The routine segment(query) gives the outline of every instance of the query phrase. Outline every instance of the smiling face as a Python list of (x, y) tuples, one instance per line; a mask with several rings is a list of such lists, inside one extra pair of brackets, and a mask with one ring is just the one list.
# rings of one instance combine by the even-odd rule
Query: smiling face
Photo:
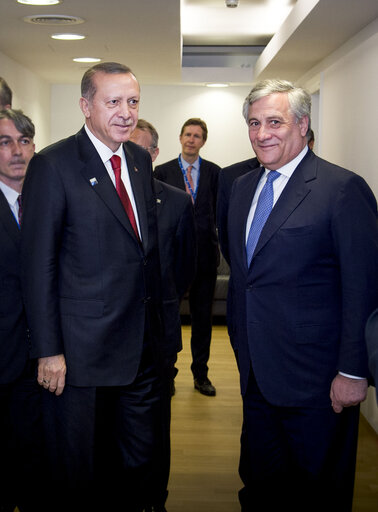
[(135, 77), (130, 73), (111, 73), (97, 72), (92, 78), (96, 91), (93, 98), (90, 101), (82, 97), (80, 100), (80, 106), (85, 116), (87, 126), (94, 135), (114, 152), (117, 150), (121, 143), (128, 141), (137, 124), (140, 95), (140, 90), (139, 85)]
[(0, 180), (10, 187), (21, 193), (22, 184), (26, 173), (27, 167), (34, 153), (35, 147), (33, 140), (29, 137), (25, 136), (17, 130), (13, 121), (9, 119), (0, 119)]
[(302, 119), (298, 120), (290, 110), (290, 106), (287, 93), (274, 93), (259, 99), (249, 106), (248, 115), (249, 137), (253, 148), (260, 163), (265, 167), (271, 170), (277, 170), (295, 158), (307, 144), (306, 134), (308, 127), (308, 119), (306, 115)]

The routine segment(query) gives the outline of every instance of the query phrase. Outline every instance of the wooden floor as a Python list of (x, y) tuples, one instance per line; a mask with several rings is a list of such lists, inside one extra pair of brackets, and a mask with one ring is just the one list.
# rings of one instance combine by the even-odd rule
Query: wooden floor
[[(189, 340), (190, 328), (183, 325), (184, 349), (179, 355), (177, 366), (179, 373), (176, 379), (176, 394), (172, 400), (172, 425), (171, 429), (172, 459), (168, 501), (166, 505), (168, 512), (233, 512), (240, 511), (237, 495), (241, 485), (238, 475), (239, 441), (242, 418), (238, 374), (234, 358), (225, 327), (217, 324), (213, 330), (209, 377), (217, 389), (217, 397), (207, 397), (194, 390), (190, 366), (191, 361)], [(378, 436), (362, 416), (361, 418), (355, 493), (353, 512), (378, 512)]]

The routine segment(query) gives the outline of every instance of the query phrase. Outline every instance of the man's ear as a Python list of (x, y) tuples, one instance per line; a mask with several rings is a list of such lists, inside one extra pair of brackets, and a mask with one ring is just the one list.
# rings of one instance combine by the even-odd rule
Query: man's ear
[(300, 131), (302, 136), (306, 136), (308, 129), (309, 124), (309, 120), (308, 116), (304, 116), (299, 120), (298, 124), (300, 128)]
[(81, 97), (79, 101), (79, 105), (81, 110), (86, 118), (88, 118), (90, 117), (90, 113), (89, 104), (88, 100), (82, 97)]

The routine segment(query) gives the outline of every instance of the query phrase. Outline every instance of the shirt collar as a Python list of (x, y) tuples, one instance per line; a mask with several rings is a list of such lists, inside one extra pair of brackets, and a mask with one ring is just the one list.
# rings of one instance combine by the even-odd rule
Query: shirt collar
[[(308, 150), (308, 148), (307, 143), (306, 145), (300, 153), (292, 160), (279, 169), (277, 169), (277, 172), (289, 178), (290, 178), (299, 164), (306, 154)], [(268, 168), (265, 170), (269, 172)]]
[(18, 197), (21, 194), (15, 190), (4, 183), (5, 182), (0, 181), (0, 188), (4, 195), (9, 205), (14, 206), (17, 201)]
[(99, 155), (104, 164), (115, 154), (122, 158), (123, 154), (123, 147), (122, 142), (116, 152), (114, 152), (94, 135), (90, 130), (86, 124), (84, 126), (87, 134), (93, 144)]
[(191, 167), (195, 169), (195, 170), (199, 168), (199, 157), (191, 164), (186, 161), (181, 155), (181, 159), (183, 166), (185, 170), (191, 165), (193, 166)]

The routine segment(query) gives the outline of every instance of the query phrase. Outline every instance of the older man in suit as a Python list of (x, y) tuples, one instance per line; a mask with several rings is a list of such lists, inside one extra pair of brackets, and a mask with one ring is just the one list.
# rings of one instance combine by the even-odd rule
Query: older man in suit
[(161, 422), (161, 380), (159, 347), (161, 340), (161, 301), (156, 206), (150, 157), (143, 149), (128, 140), (137, 123), (140, 89), (137, 79), (128, 67), (111, 61), (91, 67), (82, 78), (80, 106), (85, 118), (85, 125), (78, 133), (43, 150), (33, 158), (25, 185), (25, 202), (22, 244), (26, 306), (31, 332), (33, 356), (39, 358), (38, 381), (44, 389), (43, 408), (49, 463), (46, 468), (53, 492), (45, 506), (50, 510), (90, 510), (121, 509), (139, 512), (150, 499), (153, 461), (160, 442)]
[(34, 153), (34, 126), (31, 120), (19, 110), (8, 109), (0, 112), (0, 280), (1, 284), (0, 291), (0, 433), (2, 478), (0, 496), (0, 511), (13, 511), (16, 503), (21, 511), (32, 510), (33, 489), (36, 493), (35, 477), (38, 472), (37, 462), (40, 458), (38, 434), (39, 430), (40, 394), (36, 379), (36, 363), (29, 360), (29, 337), (21, 290), (20, 251), (21, 235), (20, 231), (21, 215), (21, 195), (24, 178), (30, 160)]
[(266, 80), (256, 84), (244, 102), (244, 112), (253, 149), (263, 167), (246, 174), (235, 181), (229, 201), (218, 206), (227, 216), (227, 231), (222, 248), (231, 266), (232, 304), (235, 342), (237, 346), (247, 443), (242, 445), (248, 459), (242, 475), (245, 486), (239, 495), (243, 510), (274, 510), (279, 507), (294, 510), (328, 510), (351, 511), (359, 415), (359, 404), (366, 396), (368, 368), (364, 334), (365, 322), (378, 301), (378, 240), (376, 200), (366, 182), (358, 175), (318, 158), (308, 149), (306, 136), (310, 123), (311, 99), (307, 92), (283, 80)]
[(182, 150), (179, 157), (156, 167), (155, 175), (159, 180), (186, 191), (190, 194), (194, 205), (194, 210), (197, 240), (197, 264), (196, 273), (189, 292), (189, 303), (192, 327), (191, 338), (192, 363), (191, 368), (194, 379), (194, 387), (201, 393), (208, 396), (215, 396), (216, 390), (208, 377), (208, 362), (210, 354), (210, 349), (212, 329), (212, 304), (214, 295), (219, 257), (218, 243), (215, 222), (219, 166), (200, 157), (199, 152), (206, 142), (208, 130), (205, 122), (197, 118), (191, 118), (186, 121), (182, 127), (180, 135)]

